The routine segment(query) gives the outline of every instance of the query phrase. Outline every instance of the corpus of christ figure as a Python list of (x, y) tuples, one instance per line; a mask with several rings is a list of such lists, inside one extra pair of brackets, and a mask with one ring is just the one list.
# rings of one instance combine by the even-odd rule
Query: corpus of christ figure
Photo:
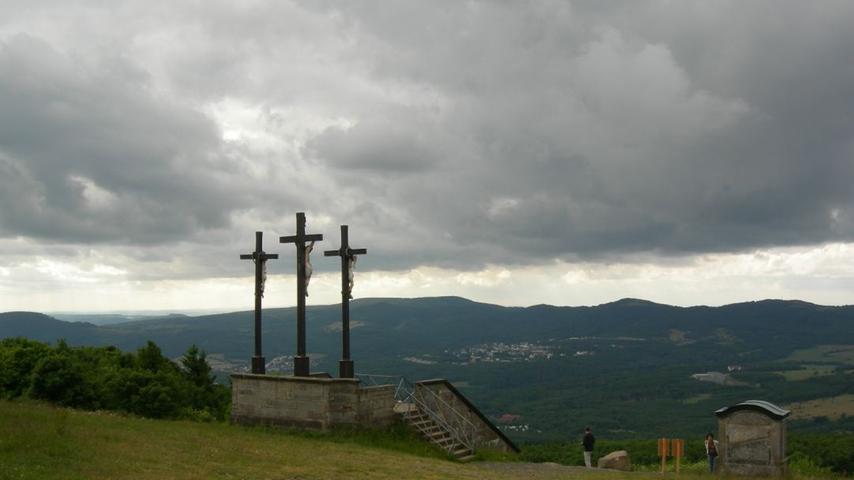
[(254, 322), (254, 355), (252, 358), (252, 374), (265, 374), (265, 360), (262, 354), (262, 334), (261, 329), (262, 301), (266, 276), (266, 261), (270, 259), (278, 259), (278, 254), (268, 254), (263, 251), (262, 244), (262, 239), (263, 233), (259, 231), (255, 233), (256, 239), (256, 243), (255, 252), (248, 254), (241, 254), (239, 259), (252, 260), (255, 264), (255, 299)]
[(350, 248), (348, 238), (348, 225), (341, 225), (341, 247), (337, 250), (329, 250), (324, 252), (324, 256), (341, 256), (342, 282), (342, 358), (339, 362), (339, 376), (342, 378), (354, 378), (354, 364), (350, 357), (349, 301), (353, 298), (351, 294), (353, 286), (353, 271), (357, 255), (368, 253), (366, 249), (354, 249)]
[[(305, 234), (306, 217), (304, 212), (297, 212), (296, 217), (296, 235), (280, 237), (280, 243), (292, 243), (296, 246), (297, 274), (297, 354), (294, 359), (294, 376), (310, 376), (309, 359), (306, 355), (305, 320), (305, 299), (307, 292), (308, 280), (311, 274), (310, 269), (309, 254), (315, 242), (323, 239), (322, 234)], [(311, 242), (307, 247), (306, 242)]]

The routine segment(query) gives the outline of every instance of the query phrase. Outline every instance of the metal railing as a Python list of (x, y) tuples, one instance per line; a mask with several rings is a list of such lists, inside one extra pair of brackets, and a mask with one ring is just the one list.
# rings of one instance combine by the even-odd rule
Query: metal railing
[[(404, 417), (408, 420), (420, 413), (425, 414), (458, 443), (463, 445), (470, 450), (474, 451), (477, 428), (468, 417), (430, 388), (425, 386), (418, 387), (406, 378), (401, 376), (362, 374), (355, 375), (366, 386), (395, 385), (395, 400), (400, 404), (408, 404), (416, 407), (416, 409), (408, 408), (404, 410)], [(449, 454), (453, 450), (455, 443), (451, 444), (445, 447)]]
[(394, 397), (397, 402), (406, 402), (409, 396), (405, 390), (407, 384), (412, 384), (405, 377), (397, 375), (356, 374), (355, 375), (364, 386), (374, 386), (395, 385), (395, 392)]

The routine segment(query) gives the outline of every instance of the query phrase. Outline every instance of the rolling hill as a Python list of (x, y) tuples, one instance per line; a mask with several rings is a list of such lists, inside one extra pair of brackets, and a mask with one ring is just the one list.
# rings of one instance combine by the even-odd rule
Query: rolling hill
[[(699, 434), (714, 427), (713, 411), (721, 406), (757, 397), (783, 405), (833, 398), (851, 398), (854, 386), (854, 306), (828, 307), (797, 301), (768, 300), (715, 307), (674, 307), (631, 298), (593, 307), (560, 307), (541, 305), (524, 308), (483, 304), (456, 297), (408, 299), (363, 298), (351, 303), (352, 343), (357, 372), (425, 378), (446, 377), (453, 381), (489, 415), (512, 419), (502, 426), (512, 437), (524, 440), (564, 438), (590, 422), (606, 435), (632, 437), (660, 434)], [(170, 357), (180, 356), (191, 343), (206, 349), (214, 367), (224, 372), (246, 368), (252, 347), (252, 311), (223, 314), (198, 316), (174, 315), (100, 326), (85, 322), (64, 322), (37, 313), (11, 312), (0, 314), (0, 337), (23, 336), (51, 343), (62, 337), (72, 345), (114, 345), (124, 350), (135, 350), (151, 339)], [(310, 306), (307, 314), (308, 346), (313, 371), (336, 372), (340, 345), (340, 305)], [(264, 310), (264, 353), (272, 370), (287, 370), (295, 345), (295, 309)], [(851, 428), (851, 415), (833, 418), (801, 417), (792, 427), (823, 430)]]

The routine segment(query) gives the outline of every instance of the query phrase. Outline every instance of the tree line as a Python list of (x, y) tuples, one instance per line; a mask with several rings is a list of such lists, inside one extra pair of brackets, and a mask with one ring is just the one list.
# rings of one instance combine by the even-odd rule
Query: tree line
[(177, 363), (165, 357), (158, 346), (150, 341), (134, 353), (123, 352), (114, 347), (71, 347), (61, 340), (54, 345), (21, 338), (0, 339), (0, 398), (12, 399), (22, 397), (43, 400), (62, 406), (88, 410), (116, 410), (151, 418), (211, 420), (225, 420), (230, 407), (230, 389), (216, 383), (204, 351), (192, 344)]

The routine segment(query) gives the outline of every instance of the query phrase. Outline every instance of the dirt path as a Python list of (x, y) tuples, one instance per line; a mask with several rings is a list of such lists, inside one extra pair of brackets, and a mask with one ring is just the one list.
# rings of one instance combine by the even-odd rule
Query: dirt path
[(549, 462), (545, 463), (501, 462), (484, 462), (476, 464), (486, 470), (521, 479), (537, 480), (575, 478), (637, 478), (637, 473), (603, 469), (590, 469), (579, 466), (567, 466)]

